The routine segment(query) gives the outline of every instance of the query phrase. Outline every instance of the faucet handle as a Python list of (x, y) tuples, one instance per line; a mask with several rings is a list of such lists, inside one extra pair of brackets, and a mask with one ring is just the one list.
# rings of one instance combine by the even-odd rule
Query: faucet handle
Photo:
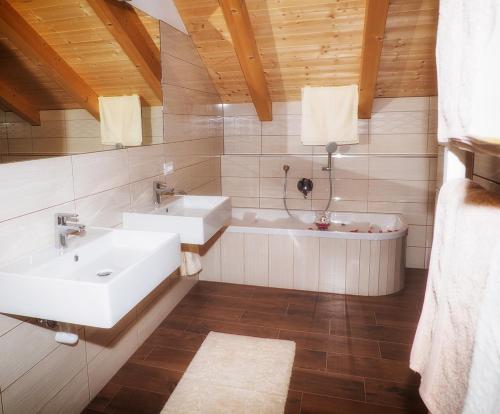
[(70, 213), (57, 213), (56, 212), (55, 217), (56, 224), (63, 225), (65, 225), (68, 221), (74, 223), (78, 222), (78, 218), (79, 216), (78, 214)]

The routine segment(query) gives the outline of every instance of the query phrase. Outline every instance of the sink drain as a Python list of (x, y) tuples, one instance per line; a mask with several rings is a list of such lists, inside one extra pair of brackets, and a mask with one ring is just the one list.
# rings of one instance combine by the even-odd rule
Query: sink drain
[(104, 269), (97, 272), (97, 276), (101, 277), (105, 277), (111, 275), (113, 272), (113, 270), (109, 269)]

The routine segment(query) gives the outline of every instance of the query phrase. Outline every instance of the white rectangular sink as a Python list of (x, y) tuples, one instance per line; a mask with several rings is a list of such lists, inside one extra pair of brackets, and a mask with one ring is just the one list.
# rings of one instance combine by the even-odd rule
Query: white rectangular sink
[(71, 236), (67, 249), (60, 250), (53, 247), (22, 257), (15, 261), (0, 267), (0, 313), (6, 313), (103, 328), (111, 328), (157, 286), (180, 266), (180, 243), (178, 234), (132, 231), (113, 229), (90, 228), (83, 237)]
[(161, 231), (179, 233), (181, 243), (203, 245), (219, 230), (231, 221), (231, 202), (229, 197), (213, 196), (176, 196), (169, 199), (165, 203), (153, 210), (136, 210), (123, 213), (123, 227), (127, 229), (153, 231)]

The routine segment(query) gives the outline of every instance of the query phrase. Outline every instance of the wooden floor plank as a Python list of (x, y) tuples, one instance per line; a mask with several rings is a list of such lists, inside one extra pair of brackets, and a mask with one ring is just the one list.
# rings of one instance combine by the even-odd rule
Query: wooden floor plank
[(425, 413), (425, 408), (418, 394), (419, 377), (408, 369), (411, 344), (420, 313), (425, 289), (425, 272), (408, 271), (408, 283), (403, 291), (393, 295), (378, 297), (361, 297), (200, 281), (86, 408), (86, 414), (133, 414), (159, 413), (208, 333), (213, 331), (267, 338), (277, 338), (295, 341), (297, 348), (285, 414), (382, 414)]

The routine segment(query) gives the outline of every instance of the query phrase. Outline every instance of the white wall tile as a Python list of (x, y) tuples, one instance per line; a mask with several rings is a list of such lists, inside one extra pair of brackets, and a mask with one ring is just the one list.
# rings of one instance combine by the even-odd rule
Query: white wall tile
[(199, 276), (200, 280), (215, 281), (221, 281), (221, 243), (219, 238), (210, 248), (206, 254), (201, 257), (202, 270)]
[[(314, 146), (310, 146), (302, 145), (301, 140), (299, 135), (262, 135), (262, 154), (312, 154)], [(322, 148), (323, 152), (324, 154), (324, 148)]]
[(406, 267), (411, 268), (418, 268), (422, 269), (425, 268), (425, 257), (426, 251), (425, 247), (414, 247), (408, 246), (406, 250)]
[(368, 196), (368, 200), (373, 201), (407, 202), (427, 202), (428, 196), (428, 181), (387, 180), (370, 180), (369, 183)]
[(370, 153), (379, 153), (383, 154), (398, 153), (420, 154), (429, 152), (428, 145), (428, 133), (412, 134), (407, 134), (397, 133), (395, 134), (371, 134), (369, 148)]

